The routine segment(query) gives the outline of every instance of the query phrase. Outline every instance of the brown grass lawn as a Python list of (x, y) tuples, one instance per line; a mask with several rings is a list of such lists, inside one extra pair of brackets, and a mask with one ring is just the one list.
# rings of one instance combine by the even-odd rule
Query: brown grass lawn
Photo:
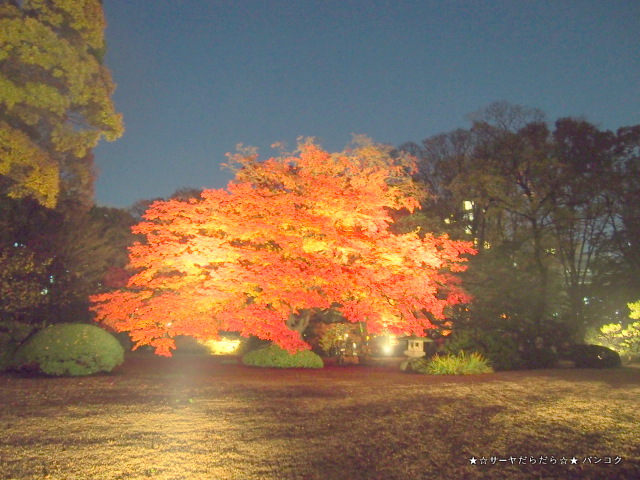
[(584, 370), (566, 369), (510, 372), (464, 377), (440, 377), (405, 374), (388, 367), (329, 367), (317, 371), (260, 369), (224, 364), (212, 357), (185, 355), (169, 359), (134, 354), (112, 375), (77, 378), (24, 378), (8, 374), (0, 375), (0, 479), (124, 479), (350, 479), (639, 479), (640, 475), (640, 368), (629, 367), (613, 370)]

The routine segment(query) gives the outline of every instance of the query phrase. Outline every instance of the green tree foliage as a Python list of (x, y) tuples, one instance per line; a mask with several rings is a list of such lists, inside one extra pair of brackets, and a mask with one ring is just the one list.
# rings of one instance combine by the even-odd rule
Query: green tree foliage
[(355, 324), (347, 322), (343, 320), (332, 323), (316, 322), (313, 326), (313, 332), (314, 340), (309, 340), (310, 344), (318, 346), (325, 354), (332, 355), (353, 355), (360, 349), (364, 347), (366, 335), (365, 336), (366, 326), (360, 323)]
[[(614, 350), (624, 357), (630, 360), (634, 358), (640, 357), (640, 321), (635, 322), (615, 323), (606, 324), (601, 326), (597, 329), (593, 329), (588, 333), (587, 342), (604, 346)], [(627, 304), (630, 311), (629, 318), (633, 320), (640, 320), (640, 301)]]
[(24, 246), (16, 244), (16, 245), (3, 248), (0, 252), (0, 320), (6, 320), (22, 311), (45, 304), (45, 297), (42, 291), (42, 285), (46, 284), (46, 270), (49, 262), (38, 262), (34, 253)]
[(0, 246), (0, 372), (8, 367), (15, 350), (37, 327), (44, 325), (34, 317), (31, 324), (20, 320), (34, 310), (45, 307), (47, 303), (44, 287), (47, 283), (47, 271), (50, 261), (39, 262), (33, 251), (21, 244)]
[(21, 324), (42, 325), (70, 321), (89, 321), (88, 296), (127, 282), (124, 270), (128, 260), (127, 248), (135, 239), (130, 229), (135, 220), (123, 210), (103, 207), (94, 207), (88, 211), (81, 209), (46, 208), (31, 198), (15, 199), (0, 196), (0, 263), (2, 267), (0, 274), (0, 318), (17, 326)]
[(93, 191), (93, 161), (90, 151), (102, 137), (112, 141), (122, 135), (123, 129), (121, 116), (115, 112), (111, 98), (114, 88), (109, 72), (101, 62), (105, 50), (104, 35), (105, 23), (101, 0), (25, 0), (1, 2), (0, 7), (0, 191), (14, 198), (32, 196), (47, 207), (54, 207), (61, 193), (82, 198), (86, 202), (91, 199)]
[(540, 111), (498, 102), (470, 116), (473, 126), (425, 139), (421, 145), (407, 144), (399, 149), (419, 157), (418, 178), (432, 195), (425, 200), (422, 213), (398, 220), (399, 227), (409, 230), (421, 225), (432, 231), (449, 233), (454, 238), (474, 241), (480, 251), (463, 275), (466, 286), (476, 299), (468, 309), (461, 310), (458, 316), (473, 323), (536, 337), (557, 338), (558, 321), (579, 342), (588, 324), (602, 324), (602, 317), (613, 318), (637, 290), (640, 276), (638, 197), (640, 193), (640, 126), (620, 128), (616, 133), (601, 130), (584, 120), (568, 118), (559, 119), (551, 129)]
[(525, 365), (518, 345), (511, 335), (502, 333), (497, 330), (466, 329), (468, 330), (460, 330), (448, 337), (444, 349), (445, 353), (454, 354), (458, 354), (463, 351), (468, 354), (476, 352), (488, 359), (495, 370), (513, 370), (521, 368)]
[(596, 326), (605, 323), (626, 323), (627, 304), (637, 299), (640, 288), (640, 125), (618, 129), (616, 137), (611, 185), (606, 198), (607, 214), (610, 219), (606, 236), (601, 245), (601, 253), (594, 263), (593, 282), (588, 307), (591, 316), (597, 319)]

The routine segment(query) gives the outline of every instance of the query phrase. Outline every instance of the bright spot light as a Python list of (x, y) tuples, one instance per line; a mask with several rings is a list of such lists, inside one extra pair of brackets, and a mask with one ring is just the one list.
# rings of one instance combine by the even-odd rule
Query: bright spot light
[(383, 352), (388, 355), (389, 355), (392, 353), (393, 349), (391, 345), (389, 344), (385, 344), (383, 347)]
[(234, 354), (237, 350), (240, 344), (241, 340), (239, 339), (234, 339), (222, 338), (219, 340), (198, 340), (198, 344), (199, 343), (207, 348), (212, 355), (225, 355)]

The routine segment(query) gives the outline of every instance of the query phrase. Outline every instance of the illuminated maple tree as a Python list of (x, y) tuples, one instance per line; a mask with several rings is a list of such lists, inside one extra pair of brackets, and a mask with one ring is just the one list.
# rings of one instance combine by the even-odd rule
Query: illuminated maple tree
[(130, 268), (134, 270), (126, 288), (92, 298), (97, 320), (118, 331), (128, 331), (136, 346), (151, 344), (159, 355), (170, 355), (175, 335), (188, 335), (200, 338), (216, 338), (219, 331), (234, 331), (270, 340), (291, 352), (309, 347), (301, 335), (313, 312), (334, 309), (350, 322), (365, 322), (370, 333), (390, 332), (423, 334), (426, 329), (435, 328), (428, 317), (444, 319), (446, 306), (470, 300), (451, 273), (465, 269), (463, 254), (475, 253), (470, 243), (415, 232), (399, 235), (391, 233), (389, 209), (419, 209), (419, 202), (410, 193), (411, 177), (406, 164), (393, 159), (387, 150), (369, 144), (337, 154), (328, 154), (310, 141), (300, 146), (299, 154), (259, 162), (256, 155), (233, 155), (237, 175), (226, 190), (204, 190), (199, 199), (159, 201), (152, 204), (133, 232), (145, 235), (147, 240), (130, 248)]

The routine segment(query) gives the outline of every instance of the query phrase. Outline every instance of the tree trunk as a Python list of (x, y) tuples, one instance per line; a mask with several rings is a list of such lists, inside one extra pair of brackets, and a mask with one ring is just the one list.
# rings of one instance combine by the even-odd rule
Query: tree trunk
[(536, 268), (539, 276), (539, 282), (537, 290), (537, 296), (535, 304), (534, 319), (534, 323), (540, 335), (542, 330), (542, 321), (546, 312), (547, 306), (548, 284), (548, 268), (545, 264), (543, 257), (542, 233), (536, 220), (531, 220), (532, 231), (534, 242), (534, 256)]
[(299, 333), (300, 337), (302, 338), (304, 332), (308, 326), (310, 322), (313, 312), (312, 310), (304, 310), (299, 314), (291, 314), (288, 319), (286, 323), (288, 328)]

